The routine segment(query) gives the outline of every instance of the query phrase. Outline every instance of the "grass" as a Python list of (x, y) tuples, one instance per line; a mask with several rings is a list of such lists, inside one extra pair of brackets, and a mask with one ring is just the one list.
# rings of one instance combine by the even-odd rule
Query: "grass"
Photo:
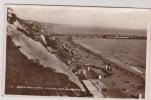
[(19, 47), (16, 47), (9, 36), (7, 38), (7, 47), (6, 66), (6, 72), (5, 93), (8, 94), (27, 95), (36, 95), (55, 96), (59, 96), (57, 95), (64, 96), (82, 96), (86, 95), (82, 92), (80, 90), (79, 92), (69, 91), (63, 91), (55, 90), (57, 91), (52, 90), (38, 89), (30, 89), (24, 88), (26, 89), (20, 89), (14, 87), (18, 86), (28, 86), (41, 87), (60, 88), (69, 88), (79, 89), (79, 87), (77, 85), (70, 81), (69, 80), (67, 76), (59, 73), (56, 73), (55, 70), (54, 70), (50, 68), (45, 68), (37, 63), (35, 63), (31, 60), (29, 60), (19, 51)]

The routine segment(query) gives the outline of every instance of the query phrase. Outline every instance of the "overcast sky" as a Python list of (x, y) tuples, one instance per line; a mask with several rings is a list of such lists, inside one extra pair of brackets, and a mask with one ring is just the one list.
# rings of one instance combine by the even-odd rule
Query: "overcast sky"
[(116, 28), (135, 29), (146, 29), (146, 27), (149, 15), (149, 11), (145, 9), (133, 9), (115, 8), (109, 8), (91, 7), (84, 7), (58, 6), (41, 6), (23, 5), (16, 5), (12, 6), (12, 5), (8, 7), (14, 8), (13, 9), (17, 16), (23, 19), (32, 20), (49, 23), (64, 24), (80, 25), (85, 26), (93, 26), (111, 28)]

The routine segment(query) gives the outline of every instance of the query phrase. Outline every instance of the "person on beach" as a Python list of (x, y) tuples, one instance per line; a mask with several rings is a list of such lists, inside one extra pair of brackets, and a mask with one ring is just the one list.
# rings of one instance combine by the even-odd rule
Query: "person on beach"
[(106, 64), (105, 67), (106, 71), (112, 71), (112, 66), (110, 64)]

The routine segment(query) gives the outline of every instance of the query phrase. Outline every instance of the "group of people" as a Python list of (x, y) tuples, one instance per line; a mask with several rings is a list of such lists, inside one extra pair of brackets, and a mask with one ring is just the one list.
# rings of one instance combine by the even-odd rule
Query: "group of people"
[[(109, 79), (111, 75), (110, 74), (111, 70), (112, 72), (112, 68), (111, 64), (105, 64), (105, 69), (107, 72), (104, 77), (108, 79)], [(99, 75), (99, 80), (102, 80), (102, 75)]]
[(108, 71), (108, 72), (112, 71), (112, 67), (111, 64), (106, 64), (105, 67), (106, 71)]
[(107, 64), (106, 63), (105, 68), (107, 72), (108, 73), (104, 76), (108, 79), (109, 79), (111, 75), (110, 72), (112, 71), (112, 67), (111, 64)]

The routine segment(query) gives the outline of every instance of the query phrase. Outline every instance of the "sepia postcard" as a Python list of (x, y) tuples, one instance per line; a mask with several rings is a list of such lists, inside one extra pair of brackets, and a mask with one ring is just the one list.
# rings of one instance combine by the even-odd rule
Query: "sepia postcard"
[(61, 6), (29, 5), (6, 5), (6, 53), (5, 76), (5, 82), (4, 91), (5, 95), (19, 95), (42, 96), (77, 97), (104, 98), (120, 98), (124, 99), (128, 98), (135, 99), (145, 99), (146, 95), (146, 83), (147, 79), (146, 74), (148, 73), (145, 68), (150, 67), (146, 65), (147, 47), (147, 25), (149, 17), (149, 9), (119, 8), (91, 7), (75, 6)]

